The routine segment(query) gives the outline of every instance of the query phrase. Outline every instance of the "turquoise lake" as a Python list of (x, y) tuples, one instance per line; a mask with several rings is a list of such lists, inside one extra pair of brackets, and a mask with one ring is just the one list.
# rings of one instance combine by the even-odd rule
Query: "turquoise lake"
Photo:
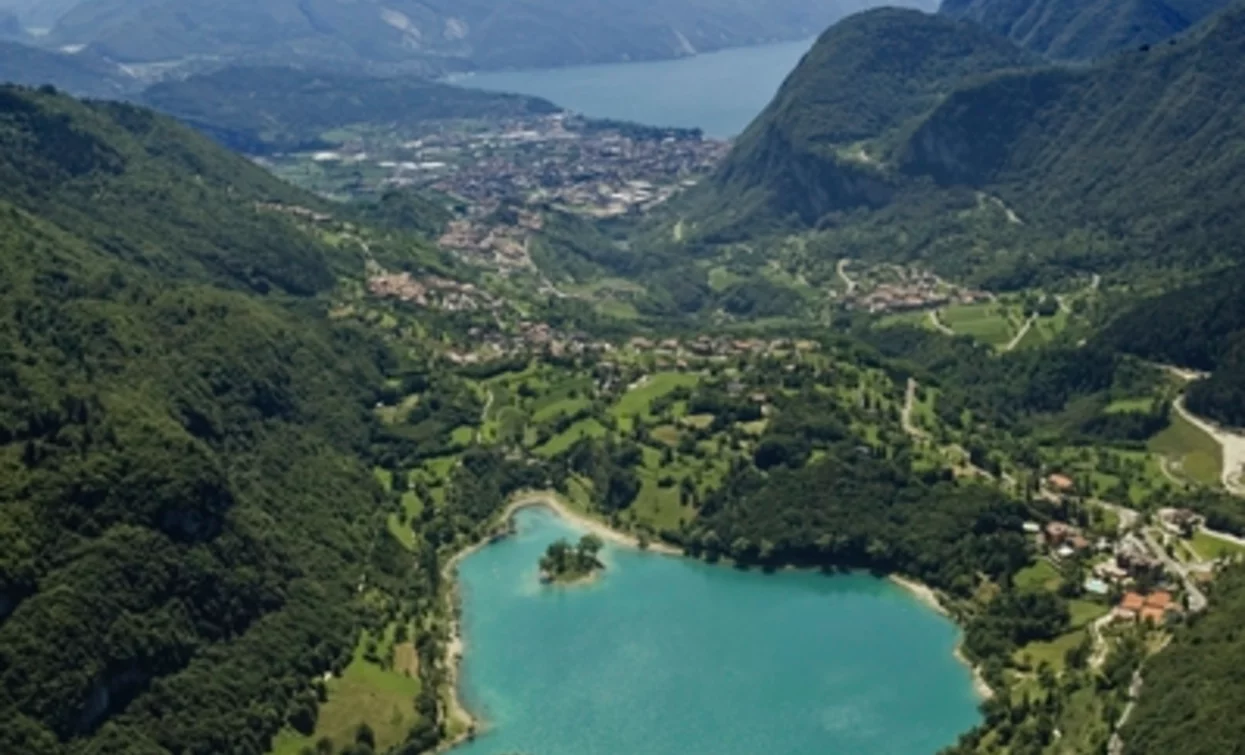
[(486, 722), (484, 734), (454, 751), (457, 755), (617, 755), (695, 753), (722, 755), (930, 754), (949, 744), (980, 720), (969, 670), (952, 657), (959, 630), (949, 621), (890, 583), (864, 575), (832, 576), (801, 572), (765, 574), (607, 546), (603, 558), (608, 568), (593, 585), (549, 588), (538, 583), (537, 562), (547, 545), (560, 537), (576, 540), (580, 532), (548, 510), (527, 508), (516, 515), (517, 534), (467, 557), (459, 567), (466, 646), (461, 693), (467, 706)]
[(540, 96), (574, 112), (594, 117), (618, 119), (651, 125), (701, 128), (709, 137), (726, 138), (737, 136), (772, 99), (778, 87), (812, 45), (813, 39), (803, 41), (731, 49), (677, 60), (474, 74), (452, 78), (452, 82), (475, 88)]

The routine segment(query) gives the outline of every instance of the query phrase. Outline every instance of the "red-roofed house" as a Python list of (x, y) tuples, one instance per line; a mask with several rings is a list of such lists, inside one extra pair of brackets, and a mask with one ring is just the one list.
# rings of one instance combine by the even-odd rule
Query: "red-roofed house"
[(1075, 482), (1069, 477), (1060, 473), (1055, 473), (1048, 476), (1047, 482), (1050, 487), (1060, 493), (1069, 493), (1075, 491)]

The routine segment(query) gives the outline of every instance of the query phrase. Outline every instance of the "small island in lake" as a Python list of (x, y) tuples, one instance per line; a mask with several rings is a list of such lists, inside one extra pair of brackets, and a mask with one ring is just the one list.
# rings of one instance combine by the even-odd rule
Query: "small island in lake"
[(549, 546), (540, 561), (540, 578), (543, 583), (570, 584), (587, 581), (593, 578), (598, 571), (604, 568), (604, 564), (597, 557), (603, 545), (603, 541), (595, 535), (587, 534), (582, 537), (577, 545), (573, 546), (565, 539), (560, 539)]

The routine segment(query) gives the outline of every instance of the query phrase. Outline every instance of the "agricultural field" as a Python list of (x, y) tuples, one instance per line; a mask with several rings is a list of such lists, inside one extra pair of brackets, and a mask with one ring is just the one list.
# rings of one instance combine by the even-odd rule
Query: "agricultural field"
[(1169, 469), (1175, 474), (1212, 487), (1219, 485), (1223, 462), (1222, 449), (1214, 439), (1173, 411), (1169, 427), (1150, 440), (1149, 449), (1170, 459)]
[(1202, 531), (1198, 531), (1190, 538), (1184, 542), (1199, 559), (1204, 561), (1222, 558), (1233, 558), (1245, 556), (1245, 547), (1237, 543), (1219, 538)]
[(671, 392), (680, 387), (691, 387), (699, 383), (699, 377), (693, 374), (674, 372), (659, 372), (648, 377), (627, 391), (609, 411), (618, 419), (620, 429), (626, 431), (631, 429), (634, 417), (640, 417), (643, 422), (650, 423), (655, 419), (651, 412), (651, 405), (654, 400)]
[(409, 643), (394, 643), (395, 627), (390, 626), (383, 637), (376, 638), (374, 659), (385, 658), (387, 668), (366, 656), (370, 640), (366, 631), (362, 633), (351, 661), (340, 676), (326, 680), (327, 701), (321, 703), (313, 734), (305, 735), (288, 727), (280, 732), (274, 741), (271, 755), (298, 755), (326, 737), (340, 749), (353, 744), (360, 724), (367, 724), (374, 733), (377, 749), (383, 751), (402, 742), (417, 718), (412, 702), (420, 690), (420, 681), (415, 673), (417, 666)]
[(940, 318), (944, 324), (958, 334), (971, 337), (998, 348), (1010, 342), (1019, 330), (1020, 324), (1023, 320), (1021, 315), (1005, 305), (992, 303), (954, 305), (947, 307), (940, 312)]

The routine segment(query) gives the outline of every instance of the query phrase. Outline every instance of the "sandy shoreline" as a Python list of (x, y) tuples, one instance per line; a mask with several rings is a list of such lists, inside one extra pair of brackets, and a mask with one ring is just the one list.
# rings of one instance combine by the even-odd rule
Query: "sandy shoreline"
[[(952, 618), (950, 613), (942, 604), (936, 591), (927, 585), (899, 575), (889, 575), (888, 580), (907, 591), (925, 605), (943, 615)], [(963, 636), (961, 627), (961, 637), (953, 652), (954, 658), (969, 668), (972, 675), (974, 691), (981, 700), (988, 700), (994, 698), (994, 691), (985, 680), (980, 667), (971, 663), (963, 651)]]
[[(466, 648), (458, 613), (458, 584), (456, 570), (461, 561), (491, 544), (492, 539), (484, 539), (456, 552), (442, 569), (443, 577), (452, 583), (450, 595), (450, 636), (446, 645), (444, 661), (448, 670), (449, 682), (448, 717), (452, 720), (459, 720), (466, 728), (465, 732), (445, 742), (438, 748), (439, 752), (447, 752), (485, 730), (485, 723), (470, 712), (460, 698), (461, 664)], [(596, 535), (606, 542), (623, 547), (667, 555), (682, 556), (682, 551), (664, 543), (652, 542), (642, 547), (639, 538), (612, 528), (601, 522), (571, 509), (553, 492), (533, 492), (520, 495), (508, 504), (499, 517), (501, 523), (508, 522), (518, 510), (540, 507), (547, 508), (576, 527)], [(595, 581), (595, 577), (578, 584), (587, 584)]]

